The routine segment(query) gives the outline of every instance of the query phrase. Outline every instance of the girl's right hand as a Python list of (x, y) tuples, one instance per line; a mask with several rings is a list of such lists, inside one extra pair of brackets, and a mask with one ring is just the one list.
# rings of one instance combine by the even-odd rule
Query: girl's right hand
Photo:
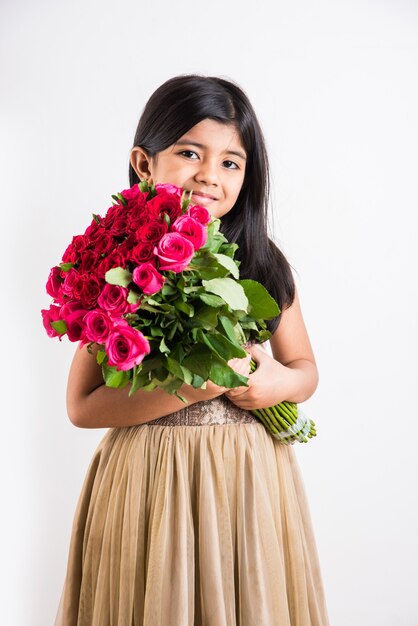
[[(191, 394), (192, 394), (196, 401), (202, 401), (211, 399), (220, 396), (231, 388), (220, 386), (209, 380), (206, 382), (206, 389), (196, 389), (189, 385)], [(251, 354), (247, 354), (247, 357), (230, 359), (227, 364), (235, 371), (244, 376), (249, 377), (251, 370), (250, 366)]]

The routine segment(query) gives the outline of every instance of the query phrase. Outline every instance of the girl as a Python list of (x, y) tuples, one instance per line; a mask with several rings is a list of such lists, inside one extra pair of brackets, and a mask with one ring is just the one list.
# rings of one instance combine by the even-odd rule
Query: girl
[[(205, 390), (183, 385), (179, 391), (188, 401), (188, 405), (160, 389), (150, 392), (140, 391), (128, 398), (128, 390), (104, 387), (101, 370), (85, 348), (76, 351), (69, 375), (67, 404), (70, 421), (80, 428), (108, 428), (90, 463), (75, 514), (66, 577), (55, 626), (327, 626), (328, 620), (317, 551), (305, 492), (294, 449), (274, 439), (249, 410), (267, 407), (286, 400), (299, 403), (310, 397), (318, 385), (317, 367), (305, 326), (291, 270), (284, 256), (267, 235), (268, 161), (262, 132), (249, 99), (235, 83), (216, 77), (185, 75), (167, 80), (150, 98), (139, 121), (130, 158), (130, 185), (146, 178), (150, 183), (170, 183), (194, 192), (193, 199), (221, 221), (221, 230), (229, 240), (239, 243), (240, 277), (261, 281), (280, 305), (281, 315), (268, 323), (273, 358), (261, 346), (248, 347), (249, 357), (228, 362), (238, 372), (249, 377), (248, 387), (230, 389), (208, 382)], [(258, 370), (250, 375), (249, 360), (251, 356), (258, 362)]]

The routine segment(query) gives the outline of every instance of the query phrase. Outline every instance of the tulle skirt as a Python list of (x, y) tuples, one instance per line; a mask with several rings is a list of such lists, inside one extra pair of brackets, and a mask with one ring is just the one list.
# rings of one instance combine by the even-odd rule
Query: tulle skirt
[(138, 426), (107, 429), (91, 460), (80, 495), (73, 523), (66, 576), (54, 626), (329, 626), (317, 550), (305, 490), (293, 446), (287, 446), (272, 437), (261, 423), (250, 413), (233, 405), (224, 395), (208, 402), (200, 402), (168, 416)]

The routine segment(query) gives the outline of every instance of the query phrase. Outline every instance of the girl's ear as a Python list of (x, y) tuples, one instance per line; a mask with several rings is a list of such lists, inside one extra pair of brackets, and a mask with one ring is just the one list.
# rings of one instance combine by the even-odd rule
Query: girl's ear
[(140, 179), (141, 180), (146, 180), (152, 184), (150, 167), (151, 163), (151, 159), (145, 150), (138, 146), (132, 147), (130, 158), (130, 162), (133, 168)]

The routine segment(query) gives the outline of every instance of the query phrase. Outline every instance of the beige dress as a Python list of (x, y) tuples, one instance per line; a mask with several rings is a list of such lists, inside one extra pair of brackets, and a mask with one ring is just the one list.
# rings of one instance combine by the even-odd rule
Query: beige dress
[(223, 395), (210, 401), (200, 402), (164, 417), (138, 426), (108, 429), (97, 447), (87, 472), (74, 517), (65, 582), (54, 626), (329, 626), (319, 562), (305, 490), (293, 446), (277, 441), (250, 412), (239, 408)]

